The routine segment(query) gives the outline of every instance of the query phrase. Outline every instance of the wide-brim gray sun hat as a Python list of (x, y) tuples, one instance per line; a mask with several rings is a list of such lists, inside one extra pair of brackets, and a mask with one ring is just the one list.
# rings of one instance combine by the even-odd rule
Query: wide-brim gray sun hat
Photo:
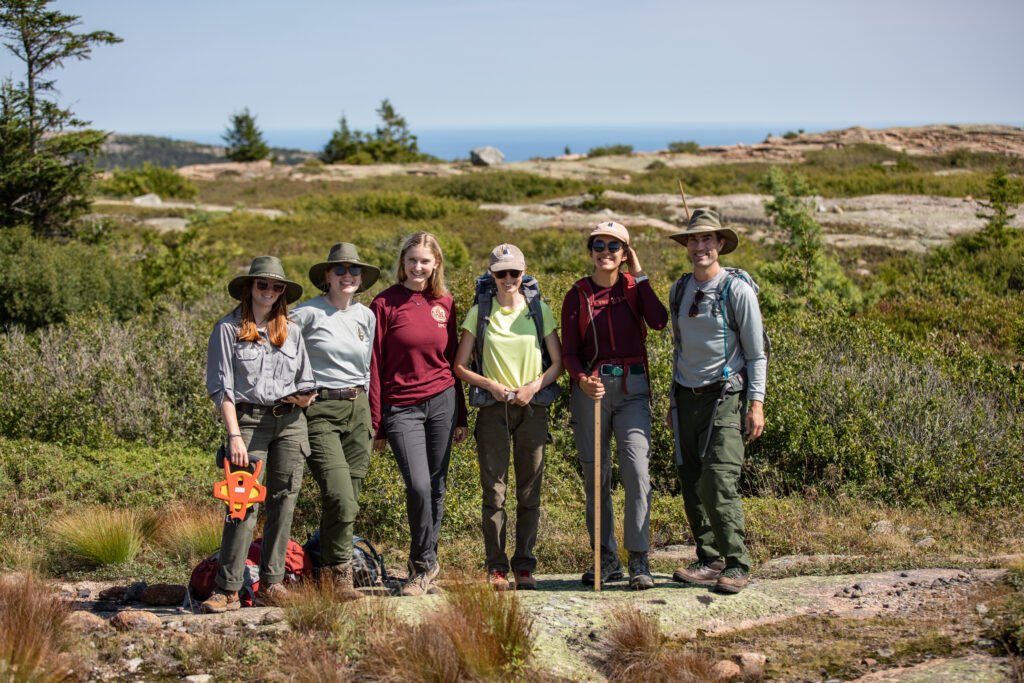
[(248, 274), (236, 276), (228, 283), (228, 292), (235, 299), (241, 301), (244, 295), (244, 286), (246, 282), (255, 278), (263, 278), (268, 280), (279, 281), (286, 284), (285, 294), (286, 302), (290, 304), (302, 297), (303, 287), (296, 282), (289, 280), (285, 277), (284, 270), (280, 260), (273, 256), (257, 256), (251, 263)]
[(378, 267), (360, 260), (357, 247), (351, 243), (338, 243), (331, 247), (326, 261), (312, 266), (309, 271), (310, 281), (321, 290), (326, 292), (326, 275), (328, 270), (333, 267), (344, 263), (362, 266), (361, 276), (362, 280), (357, 292), (365, 291), (379, 279), (380, 271)]
[(697, 208), (692, 213), (687, 228), (669, 236), (685, 247), (689, 236), (711, 232), (717, 233), (725, 242), (719, 253), (723, 255), (735, 251), (738, 245), (738, 234), (731, 228), (722, 226), (718, 214), (710, 208)]

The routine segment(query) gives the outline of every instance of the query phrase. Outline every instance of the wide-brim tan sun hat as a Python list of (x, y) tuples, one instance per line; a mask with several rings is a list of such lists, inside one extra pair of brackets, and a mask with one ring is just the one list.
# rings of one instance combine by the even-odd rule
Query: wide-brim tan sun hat
[(338, 243), (331, 247), (326, 261), (312, 266), (309, 271), (309, 276), (312, 283), (321, 290), (325, 292), (326, 274), (330, 268), (344, 263), (362, 266), (361, 276), (362, 280), (357, 292), (365, 291), (379, 279), (380, 273), (380, 268), (360, 260), (357, 247), (351, 243)]
[(626, 227), (619, 223), (612, 221), (605, 221), (596, 225), (592, 230), (589, 236), (591, 238), (598, 236), (604, 236), (611, 237), (618, 240), (628, 247), (630, 240), (630, 236)]
[(689, 236), (711, 232), (717, 233), (725, 242), (719, 253), (723, 255), (735, 251), (738, 245), (738, 234), (731, 228), (722, 226), (718, 214), (710, 208), (698, 208), (693, 211), (686, 229), (669, 236), (685, 247)]
[(284, 270), (280, 260), (273, 256), (257, 256), (251, 263), (248, 274), (236, 276), (228, 283), (228, 292), (235, 299), (241, 301), (244, 295), (245, 283), (250, 280), (258, 278), (282, 282), (286, 284), (285, 294), (286, 302), (290, 304), (302, 297), (303, 287), (296, 282), (289, 280), (285, 277)]

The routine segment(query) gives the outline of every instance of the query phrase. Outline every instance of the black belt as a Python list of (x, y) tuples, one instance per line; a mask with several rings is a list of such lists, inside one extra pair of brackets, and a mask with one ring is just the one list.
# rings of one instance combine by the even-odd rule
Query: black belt
[(722, 381), (700, 387), (686, 387), (681, 385), (677, 385), (685, 392), (697, 395), (708, 394), (720, 394), (726, 383)]
[(321, 400), (354, 400), (365, 391), (363, 387), (359, 386), (355, 387), (343, 388), (338, 389), (322, 388), (318, 390), (318, 398)]
[(644, 374), (645, 369), (643, 363), (627, 364), (603, 363), (598, 366), (598, 371), (600, 375), (620, 377), (626, 374), (626, 368), (632, 374)]
[(252, 416), (260, 416), (269, 414), (275, 417), (281, 417), (290, 413), (297, 409), (296, 405), (292, 403), (280, 403), (268, 406), (250, 403), (238, 403), (236, 406), (236, 411), (245, 413)]

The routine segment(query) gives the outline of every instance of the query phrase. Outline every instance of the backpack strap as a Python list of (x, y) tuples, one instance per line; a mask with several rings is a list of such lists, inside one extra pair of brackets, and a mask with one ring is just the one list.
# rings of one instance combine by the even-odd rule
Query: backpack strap
[(670, 306), (670, 318), (672, 327), (673, 341), (675, 349), (678, 350), (681, 344), (681, 332), (678, 321), (681, 305), (688, 283), (692, 277), (692, 273), (686, 273), (679, 278), (671, 287), (669, 300)]
[(527, 302), (528, 314), (533, 320), (542, 357), (542, 369), (546, 371), (551, 365), (551, 359), (545, 343), (543, 311), (541, 305), (541, 296), (536, 279), (525, 275), (521, 289)]
[(573, 286), (578, 292), (579, 300), (578, 325), (579, 337), (581, 345), (588, 331), (592, 329), (595, 343), (595, 356), (583, 365), (589, 373), (597, 356), (596, 329), (593, 312), (594, 300), (594, 293), (589, 278), (585, 277), (575, 282)]
[(483, 279), (491, 277), (486, 274), (478, 277), (475, 301), (477, 308), (477, 324), (476, 328), (474, 370), (482, 374), (483, 364), (483, 357), (484, 335), (489, 322), (495, 293), (492, 288)]

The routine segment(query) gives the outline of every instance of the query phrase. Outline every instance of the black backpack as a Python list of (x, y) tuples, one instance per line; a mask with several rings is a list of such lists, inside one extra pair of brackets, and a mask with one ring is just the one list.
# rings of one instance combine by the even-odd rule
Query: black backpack
[[(482, 374), (482, 364), (484, 340), (484, 334), (488, 325), (497, 289), (493, 276), (488, 271), (476, 279), (474, 303), (477, 307), (477, 320), (474, 355), (470, 368), (478, 374)], [(528, 315), (533, 320), (542, 356), (542, 371), (546, 371), (551, 365), (551, 359), (544, 340), (544, 324), (541, 306), (541, 292), (536, 278), (524, 274), (520, 290), (526, 299)], [(562, 390), (556, 381), (537, 392), (530, 403), (539, 406), (547, 406), (557, 398)], [(471, 385), (469, 389), (469, 402), (471, 406), (482, 407), (494, 404), (496, 400), (487, 390)]]
[[(370, 587), (382, 585), (391, 579), (386, 570), (382, 556), (369, 541), (359, 536), (353, 536), (353, 549), (352, 558), (353, 580), (354, 585), (358, 587)], [(314, 567), (314, 573), (318, 574), (323, 565), (320, 549), (320, 532), (318, 528), (302, 547), (309, 555)]]

